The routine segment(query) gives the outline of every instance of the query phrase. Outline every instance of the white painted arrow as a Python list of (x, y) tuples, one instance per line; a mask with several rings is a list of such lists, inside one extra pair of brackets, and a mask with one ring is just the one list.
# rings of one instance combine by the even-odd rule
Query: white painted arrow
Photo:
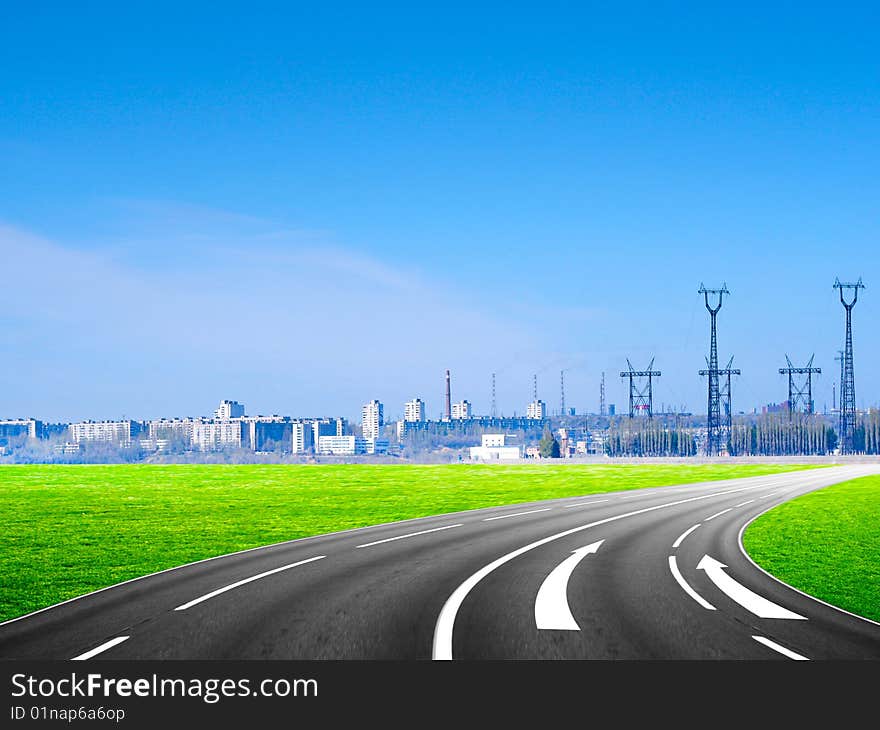
[(697, 566), (697, 570), (704, 570), (711, 581), (726, 595), (747, 610), (761, 618), (789, 619), (806, 620), (806, 618), (776, 604), (753, 592), (730, 577), (724, 570), (727, 566), (705, 554)]
[(600, 540), (575, 551), (549, 574), (540, 587), (535, 604), (535, 621), (538, 629), (567, 630), (576, 631), (580, 630), (570, 611), (567, 598), (567, 588), (570, 577), (574, 569), (587, 554), (595, 554), (604, 540)]

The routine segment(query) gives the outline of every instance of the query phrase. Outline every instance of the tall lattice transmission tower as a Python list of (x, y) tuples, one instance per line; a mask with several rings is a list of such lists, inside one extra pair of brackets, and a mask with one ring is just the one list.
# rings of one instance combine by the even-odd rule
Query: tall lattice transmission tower
[[(790, 417), (799, 412), (808, 415), (815, 413), (812, 395), (812, 374), (821, 374), (821, 368), (813, 367), (813, 354), (805, 367), (795, 367), (786, 353), (787, 368), (779, 368), (779, 373), (788, 376), (788, 405)], [(798, 382), (795, 376), (806, 376)]]
[(564, 369), (560, 373), (561, 400), (560, 401), (560, 417), (564, 417), (566, 415), (565, 410), (565, 392)]
[[(840, 389), (840, 449), (842, 454), (853, 453), (854, 449), (853, 441), (856, 427), (856, 407), (854, 379), (852, 332), (852, 311), (858, 299), (859, 290), (865, 288), (860, 277), (856, 283), (843, 283), (836, 279), (833, 288), (838, 289), (841, 303), (845, 309), (846, 315), (846, 328), (843, 370)], [(844, 294), (845, 290), (852, 290), (852, 300), (847, 302)]]
[[(707, 370), (700, 371), (700, 375), (708, 375), (707, 429), (706, 450), (708, 455), (716, 455), (720, 453), (722, 445), (725, 441), (724, 425), (722, 421), (721, 410), (720, 375), (718, 365), (716, 320), (718, 313), (722, 306), (724, 294), (729, 294), (725, 283), (720, 289), (707, 289), (702, 283), (698, 292), (704, 294), (705, 306), (710, 315), (711, 335)], [(717, 305), (711, 306), (709, 300), (710, 295), (717, 298)]]
[(604, 417), (606, 414), (605, 382), (605, 374), (603, 371), (601, 375), (600, 388), (600, 411), (599, 415)]
[(491, 378), (491, 415), (492, 419), (497, 418), (496, 389), (496, 375), (493, 371)]
[[(649, 418), (653, 418), (653, 378), (661, 376), (661, 372), (653, 369), (654, 358), (646, 370), (638, 371), (633, 368), (631, 362), (627, 358), (628, 371), (620, 371), (620, 378), (629, 378), (629, 417), (633, 418), (636, 414), (645, 415)], [(647, 379), (646, 384), (639, 383), (640, 379)]]

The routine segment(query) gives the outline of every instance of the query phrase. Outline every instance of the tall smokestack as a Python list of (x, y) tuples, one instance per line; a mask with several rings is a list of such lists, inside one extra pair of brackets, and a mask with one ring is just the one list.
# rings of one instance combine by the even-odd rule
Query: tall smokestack
[(451, 418), (451, 379), (450, 372), (447, 368), (446, 375), (446, 388), (445, 411), (445, 419), (450, 422)]

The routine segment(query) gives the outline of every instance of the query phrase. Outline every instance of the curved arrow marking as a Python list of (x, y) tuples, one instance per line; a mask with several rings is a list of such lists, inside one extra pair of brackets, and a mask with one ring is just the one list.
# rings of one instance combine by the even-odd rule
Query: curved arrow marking
[(575, 551), (549, 574), (540, 587), (535, 604), (535, 621), (538, 629), (562, 630), (577, 631), (581, 629), (571, 614), (567, 598), (567, 588), (570, 577), (575, 568), (586, 555), (595, 554), (604, 540), (600, 540)]
[(697, 566), (697, 570), (704, 570), (707, 576), (723, 593), (747, 610), (761, 618), (807, 620), (806, 618), (776, 604), (753, 592), (730, 577), (724, 570), (727, 566), (705, 554)]

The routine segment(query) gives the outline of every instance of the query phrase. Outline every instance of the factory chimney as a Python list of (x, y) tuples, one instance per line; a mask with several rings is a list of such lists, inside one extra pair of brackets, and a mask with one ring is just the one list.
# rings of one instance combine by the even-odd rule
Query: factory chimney
[(446, 386), (445, 409), (445, 420), (450, 421), (451, 419), (451, 381), (450, 372), (447, 368), (446, 373)]

